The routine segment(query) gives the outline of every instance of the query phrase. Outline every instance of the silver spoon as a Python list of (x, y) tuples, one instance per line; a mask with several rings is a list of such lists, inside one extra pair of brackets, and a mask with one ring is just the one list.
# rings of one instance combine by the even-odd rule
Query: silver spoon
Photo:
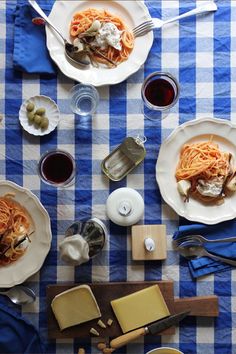
[(177, 250), (180, 254), (186, 258), (191, 260), (192, 259), (198, 258), (204, 256), (208, 257), (217, 261), (220, 261), (231, 265), (236, 266), (236, 261), (231, 259), (215, 255), (207, 251), (201, 243), (197, 241), (193, 242), (185, 241), (187, 242), (184, 242), (178, 246)]
[(52, 23), (43, 11), (39, 6), (35, 0), (28, 0), (29, 3), (35, 10), (46, 22), (49, 25), (55, 30), (62, 39), (64, 43), (65, 50), (65, 54), (67, 58), (71, 61), (84, 67), (88, 67), (90, 65), (90, 61), (80, 56), (74, 52), (75, 46), (67, 41), (61, 33)]
[(0, 294), (3, 295), (7, 296), (12, 302), (18, 305), (22, 305), (29, 304), (35, 301), (36, 300), (36, 296), (34, 292), (34, 291), (27, 287), (22, 285), (18, 285), (20, 286), (15, 286), (5, 291), (1, 291)]

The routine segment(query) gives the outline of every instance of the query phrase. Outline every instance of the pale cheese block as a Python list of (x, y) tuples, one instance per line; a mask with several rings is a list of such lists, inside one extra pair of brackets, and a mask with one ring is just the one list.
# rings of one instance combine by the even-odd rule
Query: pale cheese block
[(101, 313), (96, 300), (92, 292), (90, 287), (87, 285), (80, 285), (59, 294), (53, 299), (51, 304), (52, 310), (56, 318), (60, 328), (60, 330), (101, 317)]
[(170, 313), (164, 299), (157, 284), (149, 287), (131, 294), (118, 299), (112, 300), (111, 305), (122, 330), (124, 334), (125, 333), (131, 330), (133, 330), (170, 315)]

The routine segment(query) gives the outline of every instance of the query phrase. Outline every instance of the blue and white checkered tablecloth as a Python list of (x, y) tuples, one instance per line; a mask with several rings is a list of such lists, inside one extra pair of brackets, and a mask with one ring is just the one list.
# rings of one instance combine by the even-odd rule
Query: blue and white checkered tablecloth
[[(37, 300), (34, 304), (25, 306), (22, 310), (23, 316), (28, 319), (38, 328), (48, 353), (68, 354), (77, 353), (79, 346), (84, 346), (88, 353), (98, 353), (96, 346), (74, 340), (47, 340), (47, 314), (45, 297), (47, 285), (59, 282), (87, 282), (98, 281), (105, 282), (174, 279), (175, 296), (189, 296), (215, 294), (219, 296), (220, 314), (218, 318), (206, 321), (200, 318), (185, 320), (176, 331), (176, 335), (159, 337), (146, 337), (141, 341), (116, 351), (121, 354), (143, 354), (153, 348), (161, 346), (170, 346), (178, 348), (186, 354), (236, 354), (236, 270), (218, 273), (196, 281), (191, 279), (187, 264), (172, 248), (171, 238), (178, 225), (178, 217), (161, 198), (155, 178), (155, 166), (160, 144), (179, 124), (194, 119), (205, 117), (218, 117), (236, 122), (236, 0), (217, 0), (218, 12), (197, 18), (193, 17), (168, 26), (161, 30), (155, 32), (155, 39), (149, 56), (144, 66), (136, 73), (118, 85), (99, 88), (101, 98), (98, 111), (90, 125), (86, 126), (78, 122), (70, 111), (68, 103), (68, 91), (75, 83), (60, 73), (54, 79), (45, 79), (36, 75), (22, 74), (13, 70), (12, 56), (13, 48), (13, 15), (17, 0), (0, 0), (0, 112), (3, 118), (0, 128), (0, 179), (13, 181), (29, 189), (38, 196), (50, 215), (53, 235), (51, 250), (41, 270), (26, 282), (37, 293)], [(162, 262), (132, 263), (131, 254), (130, 229), (115, 226), (107, 220), (105, 210), (106, 199), (113, 190), (124, 186), (132, 187), (141, 193), (145, 202), (144, 224), (167, 224), (168, 259)], [(86, 220), (93, 216), (102, 219), (108, 227), (109, 235), (106, 246), (101, 255), (91, 261), (76, 268), (66, 265), (59, 260), (58, 243), (64, 236), (65, 229), (75, 220)], [(179, 80), (181, 90), (179, 102), (165, 120), (154, 123), (144, 119), (140, 111), (140, 91), (143, 80), (146, 75), (156, 70), (169, 71)], [(127, 136), (135, 136), (143, 133), (148, 139), (146, 144), (147, 154), (145, 161), (137, 169), (121, 182), (109, 182), (101, 172), (100, 161)], [(59, 128), (51, 134), (41, 138), (30, 136), (21, 129), (18, 118), (18, 113), (22, 100), (38, 94), (48, 95), (58, 102), (61, 113)], [(77, 164), (77, 179), (75, 185), (63, 190), (52, 188), (40, 182), (36, 170), (37, 160), (43, 152), (55, 146), (73, 153)], [(193, 0), (158, 0), (146, 2), (152, 16), (165, 19), (194, 8), (197, 3)], [(0, 301), (10, 304), (5, 298), (1, 297)]]

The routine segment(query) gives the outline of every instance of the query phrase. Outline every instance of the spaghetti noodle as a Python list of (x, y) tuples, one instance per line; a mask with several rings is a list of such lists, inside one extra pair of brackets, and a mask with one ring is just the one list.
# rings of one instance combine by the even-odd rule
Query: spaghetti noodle
[(207, 180), (212, 179), (216, 177), (222, 176), (226, 177), (228, 175), (230, 167), (229, 162), (229, 154), (221, 151), (220, 150), (217, 144), (216, 144), (211, 141), (207, 141), (209, 142), (204, 142), (185, 145), (182, 150), (180, 156), (180, 160), (176, 170), (176, 177), (178, 181), (183, 179), (188, 180), (195, 178), (202, 178)]
[[(70, 33), (71, 37), (76, 38), (85, 33), (91, 26), (95, 20), (99, 20), (101, 24), (111, 23), (116, 26), (118, 30), (122, 32), (120, 41), (121, 47), (121, 51), (109, 45), (105, 48), (100, 49), (102, 54), (115, 63), (119, 64), (124, 61), (127, 60), (134, 46), (134, 39), (133, 35), (126, 27), (123, 21), (119, 17), (112, 14), (105, 10), (99, 10), (92, 8), (82, 11), (78, 12), (74, 15), (70, 25)], [(99, 63), (103, 63), (110, 66), (108, 62), (104, 58), (100, 56), (96, 53), (92, 53), (93, 59)]]
[(214, 143), (211, 138), (209, 141), (189, 144), (184, 145), (180, 153), (180, 158), (176, 170), (175, 175), (177, 182), (185, 180), (191, 182), (190, 193), (205, 201), (209, 201), (222, 196), (222, 194), (225, 182), (229, 176), (233, 173), (230, 161), (231, 159), (231, 154), (220, 150), (218, 144)]
[(5, 265), (17, 260), (24, 253), (26, 248), (18, 247), (25, 236), (29, 231), (31, 223), (31, 219), (29, 215), (23, 206), (22, 206), (11, 198), (7, 196), (3, 196), (5, 197), (0, 197), (0, 265)]

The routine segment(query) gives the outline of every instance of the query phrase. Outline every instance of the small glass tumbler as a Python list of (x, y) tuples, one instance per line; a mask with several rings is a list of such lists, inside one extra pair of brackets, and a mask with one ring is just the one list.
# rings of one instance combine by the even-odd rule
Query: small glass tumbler
[(151, 120), (163, 119), (168, 115), (170, 108), (175, 105), (179, 97), (179, 85), (177, 81), (170, 73), (164, 72), (154, 72), (148, 76), (143, 83), (141, 90), (141, 94), (144, 106), (143, 107), (143, 113), (145, 117)]
[(74, 113), (81, 116), (88, 116), (94, 114), (97, 108), (99, 101), (99, 95), (97, 90), (93, 85), (87, 84), (77, 84), (71, 89), (69, 93), (70, 97), (70, 107), (73, 113)]
[(75, 180), (76, 170), (76, 166), (75, 161), (71, 154), (63, 150), (56, 149), (45, 152), (40, 158), (38, 165), (38, 172), (39, 176), (43, 182), (52, 186), (57, 187), (67, 187), (74, 184)]

